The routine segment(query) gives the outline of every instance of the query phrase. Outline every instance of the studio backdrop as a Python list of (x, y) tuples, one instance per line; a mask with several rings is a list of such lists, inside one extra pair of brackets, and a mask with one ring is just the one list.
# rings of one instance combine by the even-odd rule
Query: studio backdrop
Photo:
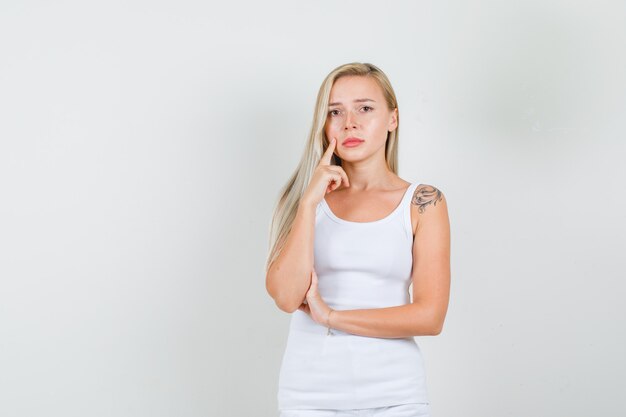
[(442, 334), (416, 338), (424, 355), (433, 416), (589, 417), (626, 415), (622, 392), (626, 365), (624, 357), (626, 199), (625, 194), (626, 5), (618, 1), (275, 1), (255, 2), (159, 1), (55, 2), (3, 0), (0, 11), (0, 416), (124, 417), (277, 416), (277, 381), (291, 315), (279, 310), (265, 289), (264, 263), (268, 248), (270, 219), (279, 191), (298, 164), (312, 120), (316, 94), (325, 74), (347, 62), (371, 62), (388, 74), (399, 100), (399, 176), (407, 181), (434, 185), (446, 194), (451, 226), (451, 297)]

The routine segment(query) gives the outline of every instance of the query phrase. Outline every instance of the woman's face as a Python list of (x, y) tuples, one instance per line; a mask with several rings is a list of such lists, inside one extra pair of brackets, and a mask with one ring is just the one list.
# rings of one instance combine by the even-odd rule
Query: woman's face
[[(344, 76), (334, 81), (330, 94), (329, 106), (325, 128), (326, 137), (330, 140), (335, 137), (337, 141), (335, 152), (342, 160), (349, 161), (360, 160), (382, 151), (384, 158), (384, 147), (388, 132), (393, 131), (397, 126), (397, 109), (389, 110), (383, 95), (382, 89), (373, 78), (365, 76)], [(363, 140), (354, 146), (344, 142), (351, 137)]]

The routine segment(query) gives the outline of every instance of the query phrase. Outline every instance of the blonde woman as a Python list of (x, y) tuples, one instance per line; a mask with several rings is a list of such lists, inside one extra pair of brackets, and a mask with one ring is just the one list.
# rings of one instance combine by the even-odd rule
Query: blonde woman
[[(269, 253), (266, 262), (266, 288), (278, 307), (292, 316), (278, 383), (278, 403), (281, 417), (378, 416), (426, 417), (430, 415), (424, 361), (414, 336), (439, 335), (442, 329), (448, 306), (450, 282), (450, 228), (445, 196), (436, 186), (406, 181), (398, 176), (399, 113), (395, 94), (387, 77), (380, 69), (370, 63), (349, 63), (334, 69), (324, 80), (319, 90), (312, 126), (304, 154), (298, 167), (281, 192), (271, 224)], [(412, 283), (412, 301), (408, 290)]]

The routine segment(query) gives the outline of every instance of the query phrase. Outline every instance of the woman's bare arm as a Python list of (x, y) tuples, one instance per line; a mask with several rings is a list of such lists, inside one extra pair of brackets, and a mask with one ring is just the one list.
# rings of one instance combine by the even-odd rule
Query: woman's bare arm
[(322, 156), (310, 182), (300, 200), (293, 223), (285, 241), (285, 245), (273, 263), (269, 267), (266, 278), (266, 289), (279, 308), (285, 312), (292, 313), (304, 302), (307, 293), (311, 284), (311, 276), (314, 264), (314, 235), (316, 208), (326, 194), (333, 191), (343, 184), (349, 187), (349, 181), (347, 175), (341, 166), (331, 165), (332, 156), (336, 145), (336, 138), (333, 138)]
[(291, 230), (286, 238), (285, 245), (279, 255), (269, 267), (266, 278), (266, 289), (280, 309), (292, 314), (303, 302), (311, 282), (311, 273), (313, 266), (314, 227), (316, 206), (305, 202), (301, 200)]
[(411, 304), (383, 308), (333, 311), (331, 316), (330, 327), (354, 334), (373, 337), (396, 338), (425, 335), (438, 335), (442, 330), (448, 306), (450, 290), (450, 229), (446, 199), (442, 192), (429, 185), (420, 185), (415, 191), (412, 200), (412, 212), (419, 216), (418, 227), (413, 242), (413, 266), (411, 275), (413, 284), (413, 300)]

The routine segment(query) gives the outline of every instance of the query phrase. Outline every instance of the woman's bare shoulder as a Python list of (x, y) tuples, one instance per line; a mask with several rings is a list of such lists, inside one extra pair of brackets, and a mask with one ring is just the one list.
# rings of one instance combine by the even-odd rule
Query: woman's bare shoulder
[(434, 224), (447, 219), (447, 203), (444, 193), (434, 185), (421, 183), (416, 186), (411, 198), (411, 221), (414, 237), (419, 226), (428, 218), (430, 223)]
[(445, 204), (445, 197), (442, 191), (434, 185), (421, 183), (416, 186), (411, 199), (411, 204), (413, 209), (417, 210), (420, 214), (425, 212), (429, 206), (435, 207), (439, 204), (441, 205)]

